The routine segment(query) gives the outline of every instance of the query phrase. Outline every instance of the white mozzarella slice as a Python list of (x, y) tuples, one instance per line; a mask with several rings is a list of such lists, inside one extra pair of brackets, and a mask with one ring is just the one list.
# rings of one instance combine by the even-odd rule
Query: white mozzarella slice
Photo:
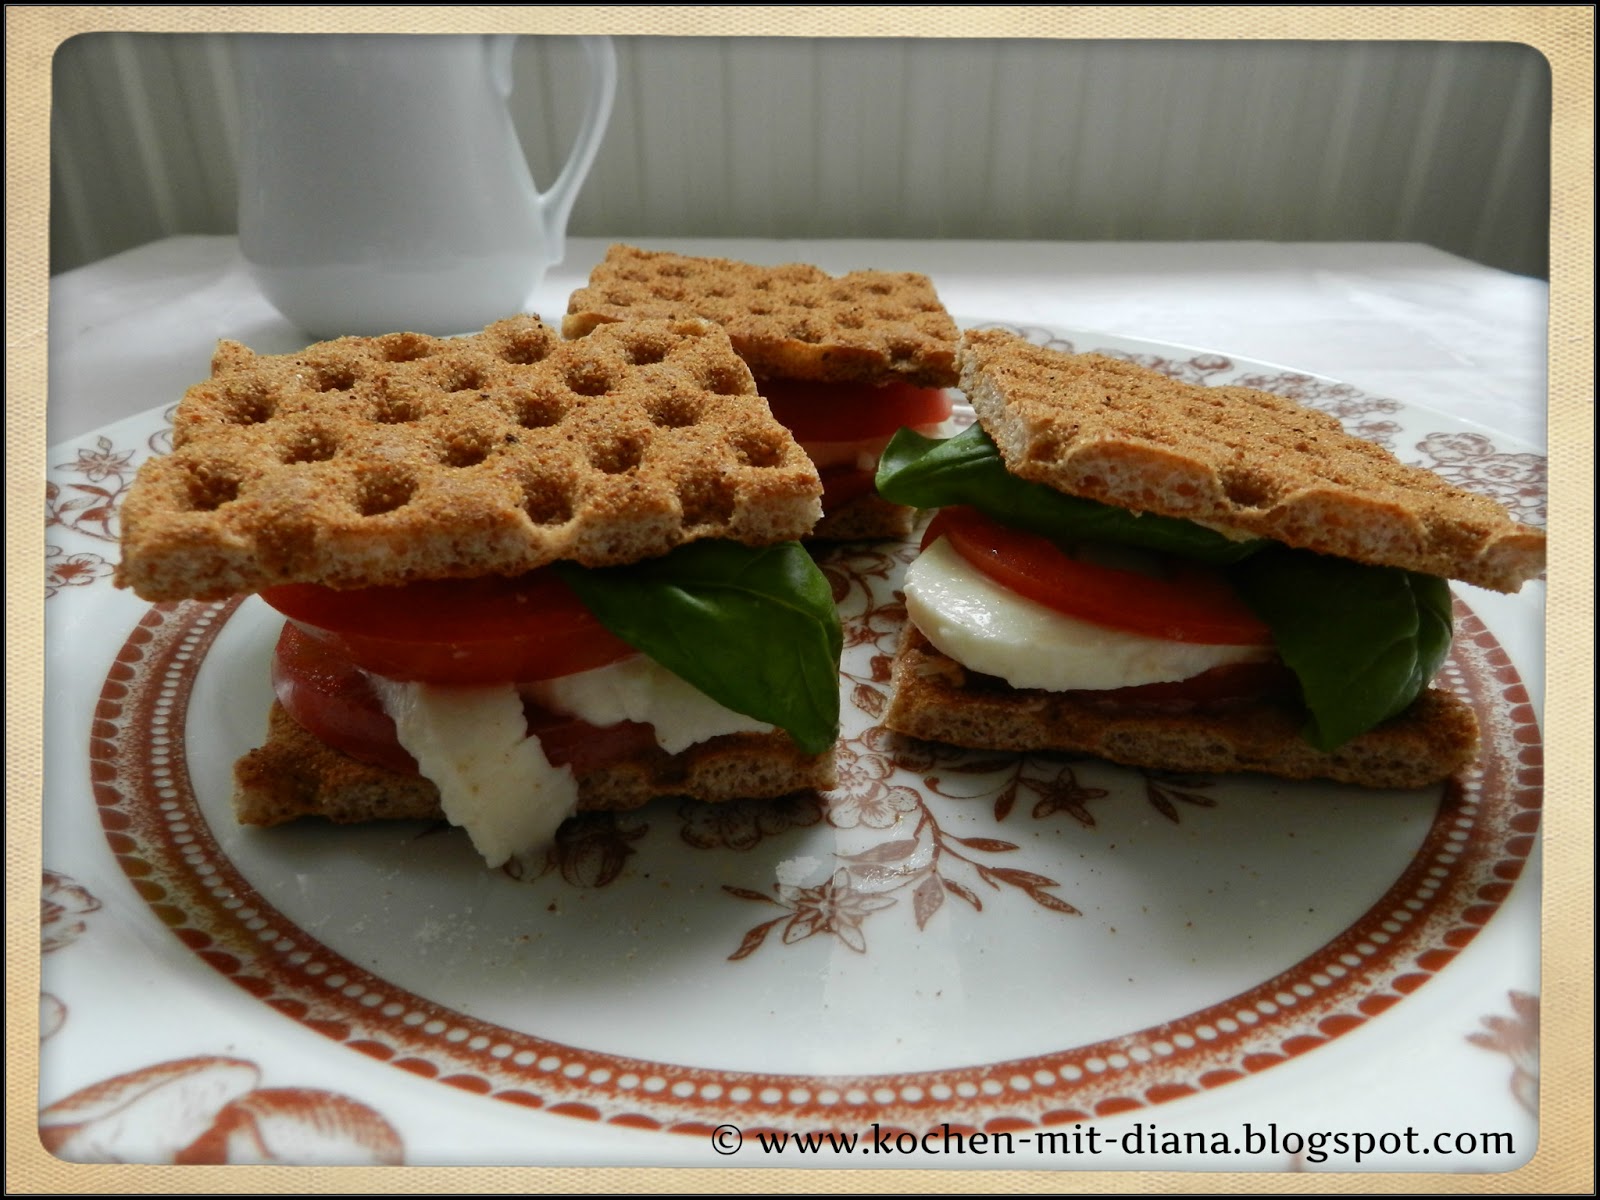
[(844, 442), (808, 442), (803, 444), (802, 448), (818, 470), (847, 466), (860, 470), (875, 470), (880, 456), (888, 441), (888, 436)]
[(576, 717), (600, 728), (628, 720), (653, 726), (657, 744), (668, 753), (677, 754), (690, 746), (726, 734), (741, 732), (770, 732), (774, 726), (730, 710), (643, 654), (602, 667), (551, 680), (521, 685), (524, 692), (544, 708)]
[(522, 697), (525, 692), (543, 707), (601, 728), (630, 720), (651, 725), (662, 749), (674, 755), (695, 744), (732, 732), (768, 732), (775, 727), (729, 710), (642, 654), (601, 668), (534, 684), (448, 687), (370, 677), (383, 708), (394, 721), (400, 743), (418, 761), (419, 772), (437, 786), (445, 818), (465, 831), (491, 868), (550, 843), (562, 821), (575, 813), (579, 794), (571, 767), (550, 764), (538, 739), (528, 735)]
[(1007, 589), (972, 566), (943, 538), (938, 538), (908, 569), (904, 589), (909, 617), (937, 649), (972, 670), (1003, 679), (1013, 687), (1060, 691), (1084, 689), (1102, 690), (1187, 679), (1221, 665), (1271, 659), (1269, 647), (1203, 645), (1148, 637), (1074, 619)]
[[(850, 465), (860, 470), (876, 471), (883, 450), (894, 435), (890, 432), (870, 438), (848, 441), (816, 441), (803, 443), (802, 448), (818, 469)], [(925, 437), (943, 439), (954, 435), (960, 431), (953, 416), (938, 423), (916, 427), (914, 431)]]
[(371, 678), (384, 709), (395, 722), (400, 743), (417, 761), (420, 773), (437, 785), (445, 818), (466, 830), (474, 847), (491, 867), (551, 842), (560, 823), (577, 810), (577, 784), (569, 766), (551, 766), (538, 739), (528, 736), (522, 698), (515, 686), (450, 687)]

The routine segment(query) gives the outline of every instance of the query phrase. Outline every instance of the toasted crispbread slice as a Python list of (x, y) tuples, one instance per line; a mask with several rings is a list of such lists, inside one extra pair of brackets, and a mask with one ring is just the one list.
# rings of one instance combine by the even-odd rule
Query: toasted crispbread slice
[[(235, 763), (234, 810), (240, 824), (271, 826), (311, 815), (346, 824), (385, 819), (443, 819), (438, 791), (428, 779), (361, 763), (308, 734), (274, 701), (269, 718), (267, 742)], [(783, 732), (730, 734), (692, 746), (675, 756), (659, 749), (578, 777), (579, 811), (617, 811), (637, 808), (660, 796), (678, 796), (707, 801), (771, 798), (809, 789), (831, 789), (836, 783), (833, 751), (807, 756)]]
[[(836, 277), (803, 263), (769, 267), (720, 258), (687, 256), (620, 245), (612, 245), (585, 287), (572, 294), (562, 332), (571, 339), (584, 336), (606, 323), (644, 314), (655, 316), (696, 315), (721, 324), (757, 379), (881, 385), (897, 381), (925, 387), (950, 387), (956, 383), (955, 352), (959, 331), (927, 278), (919, 274), (860, 271)], [(837, 541), (904, 536), (915, 517), (911, 509), (864, 496), (828, 513), (809, 536), (811, 541)]]
[(1035, 345), (1007, 331), (968, 331), (960, 350), (961, 385), (1013, 474), (1079, 496), (1129, 509), (1188, 519), (1374, 565), (1393, 566), (1512, 593), (1545, 567), (1545, 533), (1514, 521), (1495, 501), (1457, 487), (1426, 469), (1401, 463), (1384, 448), (1346, 433), (1335, 418), (1266, 392), (1237, 387), (1204, 387), (1182, 383), (1135, 364), (1096, 354), (1068, 354)]
[(820, 515), (820, 481), (812, 464), (759, 396), (752, 376), (719, 326), (692, 318), (611, 325), (579, 343), (564, 343), (534, 316), (504, 320), (469, 338), (443, 339), (408, 333), (337, 339), (290, 355), (262, 356), (227, 341), (216, 352), (211, 379), (188, 390), (174, 416), (174, 452), (146, 463), (123, 506), (123, 557), (116, 580), (148, 599), (213, 598), (289, 582), (365, 588), (424, 579), (520, 573), (562, 558), (595, 567), (635, 562), (697, 539), (722, 538), (759, 546), (804, 537)]
[(906, 537), (911, 533), (917, 512), (911, 508), (891, 503), (874, 493), (868, 493), (857, 497), (825, 513), (807, 540), (811, 542), (837, 542)]
[(1480, 735), (1472, 709), (1456, 696), (1435, 688), (1424, 692), (1406, 712), (1329, 752), (1318, 751), (1301, 736), (1305, 714), (1277, 704), (1259, 703), (1218, 712), (1175, 715), (1113, 715), (1076, 693), (1013, 689), (1002, 681), (973, 673), (936, 649), (914, 625), (907, 624), (892, 667), (893, 696), (883, 722), (888, 729), (917, 738), (978, 749), (1076, 752), (1131, 766), (1208, 773), (1259, 773), (1293, 779), (1325, 779), (1377, 788), (1417, 788), (1446, 779), (1475, 759)]
[(952, 387), (956, 381), (955, 354), (959, 331), (925, 275), (862, 270), (837, 277), (803, 263), (766, 267), (722, 258), (694, 257), (621, 245), (611, 246), (585, 286), (571, 295), (562, 331), (567, 338), (581, 338), (606, 323), (641, 317), (701, 316), (723, 326), (757, 378), (881, 384), (899, 380), (925, 387)]
[(916, 515), (915, 509), (890, 503), (874, 493), (866, 493), (830, 509), (825, 508), (823, 516), (805, 540), (812, 543), (876, 540), (904, 537), (911, 531)]

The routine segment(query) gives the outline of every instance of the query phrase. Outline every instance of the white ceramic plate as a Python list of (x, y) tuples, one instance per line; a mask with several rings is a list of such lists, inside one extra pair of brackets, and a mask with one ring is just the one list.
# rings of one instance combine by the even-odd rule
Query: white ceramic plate
[[(263, 732), (275, 619), (259, 601), (149, 606), (110, 586), (119, 504), (141, 459), (165, 448), (165, 415), (156, 410), (52, 452), (49, 496), (41, 1125), (48, 1145), (72, 1160), (1117, 1168), (1510, 1170), (1532, 1156), (1536, 1134), (1542, 584), (1509, 598), (1458, 586), (1458, 642), (1442, 679), (1476, 706), (1487, 735), (1483, 764), (1453, 786), (1414, 794), (1242, 778), (1174, 777), (1063, 757), (978, 754), (902, 744), (876, 727), (902, 611), (896, 593), (910, 545), (857, 546), (822, 555), (846, 624), (840, 789), (824, 797), (720, 806), (675, 803), (569, 824), (544, 870), (523, 878), (485, 870), (459, 832), (421, 824), (241, 830), (229, 815), (229, 767)], [(1352, 429), (1542, 522), (1544, 458), (1435, 413), (1279, 367), (1125, 338), (1029, 328), (1035, 341), (1127, 355), (1191, 381), (1262, 386), (1336, 413)], [(763, 1151), (771, 1132), (860, 1135), (857, 1145)]]

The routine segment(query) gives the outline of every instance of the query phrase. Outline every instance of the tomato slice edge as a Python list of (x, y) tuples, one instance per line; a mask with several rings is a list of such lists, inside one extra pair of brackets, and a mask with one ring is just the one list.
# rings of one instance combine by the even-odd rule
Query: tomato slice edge
[(808, 442), (852, 442), (891, 434), (903, 427), (926, 427), (948, 420), (954, 404), (947, 390), (935, 388), (924, 388), (897, 381), (882, 385), (801, 381), (763, 380), (758, 385), (776, 420), (787, 427), (802, 446)]
[(343, 590), (312, 584), (279, 585), (259, 593), (266, 603), (301, 626), (308, 635), (330, 643), (363, 669), (397, 680), (466, 685), (546, 679), (603, 666), (638, 652), (603, 626), (553, 570), (542, 568), (522, 576), (430, 581), (392, 587)]
[(1271, 630), (1253, 614), (1216, 569), (1171, 558), (1164, 579), (1074, 558), (1048, 538), (1004, 525), (971, 507), (954, 506), (939, 510), (921, 541), (924, 549), (943, 536), (960, 556), (996, 583), (1067, 616), (1111, 628), (1172, 641), (1219, 645), (1272, 645)]
[[(367, 676), (354, 662), (340, 654), (336, 644), (311, 638), (293, 622), (286, 622), (273, 656), (272, 681), (279, 702), (294, 721), (325, 744), (357, 760), (404, 774), (418, 774), (417, 762), (401, 744), (393, 720), (386, 714)], [(539, 737), (547, 759), (555, 766), (569, 765), (579, 776), (656, 747), (653, 726), (627, 721), (600, 728), (578, 718), (537, 707), (524, 700), (529, 735)]]

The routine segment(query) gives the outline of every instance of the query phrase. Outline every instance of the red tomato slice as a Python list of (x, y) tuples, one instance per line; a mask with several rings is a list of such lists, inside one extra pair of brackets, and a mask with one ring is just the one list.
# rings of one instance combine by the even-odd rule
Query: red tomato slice
[(363, 669), (397, 680), (463, 685), (547, 679), (609, 664), (637, 652), (606, 629), (553, 571), (543, 568), (518, 577), (428, 581), (401, 586), (342, 591), (310, 584), (282, 585), (260, 593), (267, 603), (304, 627), (306, 634), (335, 643), (339, 651)]
[(554, 765), (570, 765), (576, 775), (582, 776), (592, 771), (657, 749), (653, 726), (629, 721), (605, 727), (597, 727), (570, 716), (551, 712), (524, 702), (529, 734), (538, 737), (548, 760)]
[[(324, 743), (361, 761), (403, 773), (416, 774), (417, 763), (398, 741), (394, 724), (383, 709), (365, 674), (328, 642), (312, 638), (292, 623), (286, 623), (274, 656), (272, 672), (274, 691), (290, 717)], [(569, 764), (578, 775), (649, 750), (656, 745), (651, 726), (627, 721), (604, 728), (524, 703), (529, 735), (539, 736), (547, 759), (555, 765)]]
[(1098, 691), (1080, 690), (1073, 693), (1074, 697), (1105, 712), (1147, 715), (1180, 715), (1225, 709), (1249, 702), (1293, 700), (1299, 693), (1296, 677), (1282, 662), (1229, 663), (1185, 680)]
[(798, 442), (851, 442), (890, 435), (902, 427), (919, 428), (937, 424), (949, 418), (953, 402), (943, 389), (920, 388), (897, 382), (882, 386), (788, 381), (761, 381), (759, 387), (777, 421), (789, 428)]
[(366, 676), (348, 659), (341, 656), (326, 642), (309, 637), (292, 622), (286, 622), (272, 662), (272, 682), (276, 696), (292, 720), (321, 741), (361, 761), (411, 775), (417, 772), (416, 760), (399, 744), (393, 720), (384, 712)]
[(930, 524), (922, 541), (924, 548), (941, 536), (965, 559), (1000, 585), (1071, 617), (1112, 628), (1174, 641), (1218, 645), (1272, 645), (1271, 631), (1242, 602), (1217, 570), (1167, 558), (1164, 576), (1125, 570), (1075, 558), (1045, 537), (1007, 527), (970, 507), (943, 508)]

